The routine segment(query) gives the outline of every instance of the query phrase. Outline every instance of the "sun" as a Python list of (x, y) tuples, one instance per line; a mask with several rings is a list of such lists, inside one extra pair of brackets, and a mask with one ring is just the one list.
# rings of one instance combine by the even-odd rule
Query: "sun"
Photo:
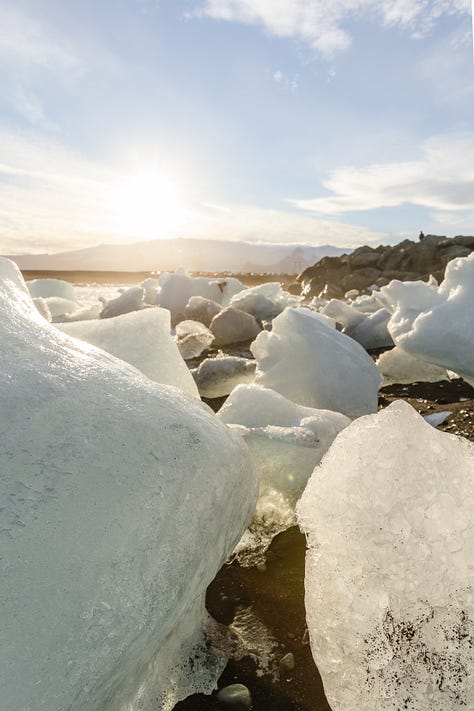
[(150, 169), (132, 175), (120, 181), (111, 189), (110, 198), (110, 205), (114, 226), (117, 232), (125, 237), (141, 239), (150, 239), (171, 236), (175, 236), (176, 232), (185, 221), (186, 217), (186, 212), (176, 180), (170, 175), (156, 170)]

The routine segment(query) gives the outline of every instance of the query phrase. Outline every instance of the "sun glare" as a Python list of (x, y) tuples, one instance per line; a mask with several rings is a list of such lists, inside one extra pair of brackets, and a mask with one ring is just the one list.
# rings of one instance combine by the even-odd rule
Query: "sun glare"
[(113, 213), (113, 220), (118, 233), (126, 237), (146, 239), (175, 236), (176, 231), (185, 222), (186, 211), (179, 193), (178, 186), (172, 176), (152, 170), (135, 174), (122, 181), (111, 193), (111, 209)]

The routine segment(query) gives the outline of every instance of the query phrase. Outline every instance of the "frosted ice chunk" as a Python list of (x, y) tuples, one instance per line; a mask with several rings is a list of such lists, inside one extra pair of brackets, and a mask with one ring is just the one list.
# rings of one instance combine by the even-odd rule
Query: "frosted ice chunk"
[(206, 326), (209, 327), (215, 315), (216, 315), (221, 311), (222, 307), (220, 304), (215, 301), (199, 296), (192, 296), (189, 300), (186, 306), (185, 311), (186, 318), (200, 322)]
[(0, 662), (1, 706), (10, 711), (97, 711), (169, 711), (178, 700), (195, 691), (210, 692), (225, 661), (211, 660), (204, 641), (204, 594), (207, 587), (245, 529), (256, 499), (256, 485), (247, 449), (205, 405), (173, 388), (154, 384), (129, 365), (66, 336), (37, 314), (17, 267), (8, 260), (0, 260), (0, 292), (2, 360), (0, 436), (0, 501), (0, 595), (2, 600)]
[(335, 319), (342, 327), (342, 332), (351, 337), (367, 349), (379, 348), (393, 345), (393, 341), (387, 329), (387, 325), (391, 314), (384, 308), (380, 308), (375, 312), (367, 314), (362, 312), (343, 301), (336, 299), (331, 299), (328, 304), (321, 309), (321, 313)]
[(301, 302), (303, 297), (292, 295), (283, 290), (280, 282), (270, 282), (246, 289), (233, 296), (229, 305), (252, 315), (259, 321), (271, 320), (284, 310), (283, 309), (288, 306), (298, 306)]
[(448, 417), (453, 414), (452, 411), (440, 411), (424, 416), (424, 420), (433, 427), (437, 427), (445, 422)]
[(221, 356), (205, 359), (196, 369), (190, 370), (193, 376), (199, 390), (201, 397), (210, 398), (215, 398), (225, 396), (232, 392), (232, 390), (240, 384), (250, 384), (254, 380), (256, 365), (255, 361), (250, 359), (233, 356)]
[(234, 277), (223, 277), (212, 281), (212, 283), (218, 284), (221, 294), (221, 299), (218, 300), (222, 305), (224, 307), (228, 306), (233, 296), (241, 291), (246, 289), (246, 286), (239, 280)]
[(66, 281), (52, 278), (39, 278), (27, 282), (27, 285), (30, 295), (35, 298), (40, 297), (44, 298), (53, 297), (57, 297), (71, 301), (77, 301), (76, 292), (73, 285)]
[(33, 302), (38, 311), (48, 322), (52, 322), (52, 316), (45, 299), (41, 297), (33, 298)]
[(261, 329), (255, 318), (251, 315), (232, 307), (227, 307), (215, 316), (211, 322), (210, 329), (214, 333), (216, 346), (223, 346), (254, 339)]
[(256, 471), (262, 489), (273, 488), (283, 493), (294, 504), (301, 494), (312, 471), (339, 432), (350, 423), (349, 418), (337, 412), (303, 407), (292, 402), (273, 390), (252, 385), (239, 385), (232, 392), (218, 414), (221, 420), (231, 426), (235, 426), (240, 435), (244, 437), (256, 466)]
[(185, 360), (197, 357), (213, 343), (214, 337), (213, 333), (205, 326), (197, 321), (189, 320), (183, 320), (175, 326), (176, 340), (180, 354)]
[(188, 276), (185, 270), (179, 270), (173, 274), (162, 274), (159, 280), (160, 286), (160, 290), (157, 296), (157, 304), (162, 307), (167, 308), (171, 313), (171, 320), (172, 326), (186, 318), (186, 306), (189, 300), (193, 296), (201, 296), (208, 299), (220, 302), (222, 295), (221, 289), (217, 283), (212, 283), (207, 279), (202, 277), (194, 278)]
[(68, 300), (61, 297), (51, 296), (53, 297), (46, 297), (44, 300), (47, 306), (53, 320), (62, 316), (66, 314), (71, 313), (77, 310), (78, 306), (77, 302)]
[(377, 411), (377, 392), (383, 380), (371, 358), (357, 342), (336, 330), (326, 317), (304, 308), (288, 308), (274, 319), (272, 332), (262, 331), (251, 345), (251, 350), (257, 361), (256, 384), (275, 390), (294, 402), (309, 407), (333, 410), (344, 413), (352, 419), (361, 415)]
[(403, 350), (399, 345), (394, 348), (380, 355), (376, 362), (377, 365), (384, 378), (384, 386), (390, 385), (396, 383), (400, 384), (418, 382), (435, 382), (449, 378), (446, 369), (422, 360), (411, 355)]
[(144, 295), (145, 291), (141, 286), (128, 288), (117, 297), (108, 301), (106, 301), (100, 314), (100, 318), (103, 319), (111, 318), (136, 311), (144, 308)]
[(359, 311), (363, 313), (372, 313), (379, 310), (381, 305), (378, 299), (378, 294), (374, 294), (368, 295), (362, 295), (358, 297), (353, 300), (351, 305)]
[(470, 441), (440, 432), (426, 423), (406, 402), (398, 401), (376, 415), (361, 418), (340, 433), (314, 473), (297, 507), (298, 522), (306, 534), (309, 548), (306, 559), (305, 600), (312, 651), (333, 711), (451, 711), (474, 708), (474, 605), (473, 600), (474, 542), (472, 516), (474, 500), (474, 446)]
[(63, 315), (60, 320), (62, 322), (70, 322), (91, 320), (95, 319), (99, 319), (103, 308), (103, 304), (99, 303), (97, 304), (92, 304), (83, 306), (69, 313)]
[(157, 278), (149, 277), (142, 282), (140, 286), (144, 289), (144, 303), (151, 305), (156, 305), (158, 300), (159, 286), (159, 279)]
[(394, 281), (382, 288), (378, 297), (392, 314), (388, 327), (395, 343), (414, 356), (456, 372), (468, 382), (474, 386), (474, 253), (465, 258), (455, 259), (448, 263), (444, 280), (438, 288), (421, 282), (402, 282)]
[(168, 310), (154, 307), (111, 318), (71, 323), (56, 324), (59, 329), (69, 335), (91, 344), (131, 364), (152, 380), (159, 383), (176, 386), (190, 395), (199, 396), (195, 383), (170, 333), (170, 316)]

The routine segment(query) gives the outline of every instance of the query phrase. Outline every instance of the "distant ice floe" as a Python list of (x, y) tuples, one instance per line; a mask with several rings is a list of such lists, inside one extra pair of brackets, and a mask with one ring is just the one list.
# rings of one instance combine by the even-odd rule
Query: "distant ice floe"
[(451, 711), (474, 708), (474, 534), (472, 516), (474, 501), (474, 444), (459, 437), (442, 433), (427, 424), (406, 402), (398, 401), (376, 415), (359, 418), (338, 435), (319, 467), (315, 471), (297, 507), (298, 521), (308, 540), (305, 580), (305, 603), (311, 646), (331, 708), (347, 711), (389, 711), (405, 709), (416, 711)]
[(304, 308), (287, 308), (273, 320), (272, 332), (262, 331), (251, 345), (251, 350), (257, 362), (256, 384), (273, 389), (295, 403), (305, 406), (342, 412), (352, 419), (377, 410), (377, 393), (382, 381), (379, 371), (366, 351), (354, 340), (336, 330), (333, 322), (326, 317)]
[[(37, 312), (16, 266), (8, 260), (0, 259), (0, 292), (2, 360), (0, 438), (1, 560), (2, 638), (0, 666), (1, 706), (7, 710), (62, 711), (73, 708), (88, 711), (170, 711), (177, 701), (196, 691), (210, 693), (227, 660), (210, 651), (204, 635), (211, 624), (204, 608), (205, 590), (238, 541), (254, 509), (258, 489), (247, 447), (206, 406), (175, 388), (155, 384), (126, 363), (60, 332)], [(127, 322), (151, 318), (148, 311), (119, 317)], [(113, 321), (99, 323), (113, 330)]]

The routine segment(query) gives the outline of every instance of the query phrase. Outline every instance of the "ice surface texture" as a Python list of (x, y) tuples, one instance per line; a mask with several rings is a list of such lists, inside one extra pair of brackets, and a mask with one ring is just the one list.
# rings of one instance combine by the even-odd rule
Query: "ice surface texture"
[(77, 298), (76, 292), (74, 286), (68, 282), (63, 280), (46, 278), (32, 280), (27, 282), (27, 287), (30, 293), (33, 298), (44, 298), (55, 297), (75, 302)]
[(341, 432), (312, 476), (297, 508), (298, 520), (308, 539), (305, 580), (307, 620), (314, 657), (321, 674), (332, 711), (451, 711), (474, 708), (474, 629), (473, 625), (474, 543), (472, 512), (474, 501), (474, 445), (467, 440), (435, 430), (408, 405), (400, 400), (378, 414), (359, 419)]
[(398, 346), (384, 353), (377, 359), (376, 363), (384, 378), (384, 387), (396, 383), (411, 383), (419, 381), (424, 382), (435, 382), (449, 378), (446, 369), (422, 360), (408, 353)]
[(236, 387), (240, 384), (249, 384), (254, 381), (256, 364), (254, 360), (244, 358), (235, 356), (227, 356), (222, 355), (212, 358), (207, 358), (195, 369), (191, 371), (198, 388), (201, 396), (207, 398), (215, 398), (227, 395)]
[(244, 438), (253, 457), (262, 491), (270, 487), (284, 494), (293, 505), (301, 494), (311, 473), (338, 433), (351, 422), (349, 418), (340, 413), (303, 407), (288, 400), (278, 393), (269, 389), (251, 385), (239, 385), (230, 395), (218, 414), (222, 421), (235, 428)]
[[(0, 447), (0, 585), (1, 609), (0, 684), (2, 709), (16, 711), (152, 711), (171, 709), (176, 700), (196, 690), (211, 691), (219, 669), (206, 667), (202, 633), (205, 589), (244, 531), (256, 500), (256, 483), (246, 447), (203, 404), (171, 387), (156, 385), (128, 365), (62, 334), (36, 312), (17, 267), (8, 260), (0, 260), (1, 349), (2, 355)], [(201, 646), (203, 659), (188, 662), (193, 645)]]
[(170, 313), (165, 309), (155, 307), (110, 318), (70, 323), (57, 324), (58, 329), (69, 335), (87, 342), (131, 364), (152, 380), (158, 383), (179, 387), (188, 394), (198, 397), (198, 390), (170, 332)]
[(411, 355), (456, 372), (474, 387), (474, 253), (467, 257), (452, 260), (447, 266), (444, 280), (440, 286), (418, 282), (403, 282), (393, 281), (382, 289), (377, 297), (392, 314), (388, 327), (395, 342)]
[(344, 413), (352, 419), (361, 415), (375, 412), (377, 408), (377, 395), (382, 379), (372, 359), (360, 345), (349, 337), (337, 331), (327, 318), (304, 308), (288, 308), (274, 319), (272, 332), (262, 331), (251, 345), (251, 350), (257, 361), (256, 384), (275, 390), (294, 402), (307, 407), (326, 409)]

